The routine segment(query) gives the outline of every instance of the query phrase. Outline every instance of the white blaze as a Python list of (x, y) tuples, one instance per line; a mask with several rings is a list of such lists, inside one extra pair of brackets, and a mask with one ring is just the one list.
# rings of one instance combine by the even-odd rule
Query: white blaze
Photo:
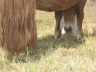
[(73, 36), (76, 36), (77, 34), (77, 16), (75, 14), (75, 19), (73, 23), (65, 24), (64, 17), (62, 14), (62, 18), (60, 24), (60, 28), (62, 32), (63, 35), (65, 32), (64, 27), (71, 27), (72, 28), (72, 32)]
[(61, 33), (64, 34), (65, 34), (64, 26), (65, 28), (64, 16), (62, 14), (62, 20), (61, 18), (60, 25)]

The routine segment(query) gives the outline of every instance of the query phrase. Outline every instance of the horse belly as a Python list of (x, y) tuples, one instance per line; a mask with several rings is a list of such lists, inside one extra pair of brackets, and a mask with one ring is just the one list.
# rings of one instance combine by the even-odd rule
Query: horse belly
[(49, 11), (62, 11), (70, 8), (76, 5), (79, 1), (80, 0), (36, 0), (37, 2), (36, 1), (36, 6), (38, 10)]

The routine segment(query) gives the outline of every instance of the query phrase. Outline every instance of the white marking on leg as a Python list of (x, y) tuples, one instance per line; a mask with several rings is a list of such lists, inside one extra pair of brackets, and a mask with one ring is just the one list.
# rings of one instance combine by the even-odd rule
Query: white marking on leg
[(75, 14), (75, 18), (73, 23), (70, 23), (70, 22), (66, 24), (65, 23), (65, 27), (68, 27), (66, 28), (71, 27), (72, 29), (72, 34), (73, 36), (77, 36), (77, 28), (78, 30), (77, 25), (77, 16)]
[(72, 32), (73, 36), (76, 36), (77, 34), (77, 28), (78, 30), (77, 25), (77, 15), (75, 15), (75, 19), (72, 27)]
[(60, 22), (60, 27), (62, 35), (66, 34), (65, 33), (64, 26), (65, 26), (64, 17), (62, 14), (62, 18)]
[(86, 40), (86, 39), (85, 35), (83, 38), (80, 34), (78, 29), (77, 31), (77, 40), (78, 42), (82, 42)]
[(64, 26), (65, 26), (64, 17), (62, 14), (62, 20), (61, 18), (60, 24), (61, 36), (62, 37), (58, 38), (59, 37), (59, 33), (56, 31), (57, 25), (56, 23), (55, 27), (54, 34), (55, 40), (59, 39), (58, 40), (62, 39), (62, 38), (65, 33)]
[(57, 40), (58, 34), (57, 30), (56, 32), (57, 25), (58, 24), (55, 25), (54, 36), (55, 40)]

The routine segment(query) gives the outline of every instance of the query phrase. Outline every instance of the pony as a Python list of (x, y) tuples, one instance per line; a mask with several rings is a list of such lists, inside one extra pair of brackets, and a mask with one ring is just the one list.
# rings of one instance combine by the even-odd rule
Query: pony
[(61, 24), (60, 23), (61, 18), (63, 18), (65, 22), (64, 25), (65, 23), (64, 29), (66, 32), (70, 34), (71, 31), (74, 37), (75, 35), (77, 37), (77, 41), (80, 42), (81, 42), (85, 41), (85, 37), (84, 36), (82, 27), (82, 23), (84, 16), (84, 8), (87, 1), (88, 0), (80, 0), (75, 6), (63, 11), (55, 11), (55, 15), (56, 23), (55, 34), (54, 32), (55, 36), (55, 39), (59, 39), (63, 36), (62, 35), (60, 28), (57, 26)]
[[(87, 1), (88, 0), (37, 0), (36, 5), (38, 7), (35, 7), (39, 10), (48, 11), (54, 11), (55, 16), (56, 24), (54, 32), (54, 36), (56, 40), (63, 38), (62, 37), (62, 29), (60, 27), (62, 26), (60, 26), (62, 22), (62, 19), (64, 23), (65, 21), (65, 25), (63, 25), (63, 26), (66, 32), (72, 32), (74, 36), (75, 34), (77, 38), (78, 43), (79, 42), (81, 42), (85, 40), (84, 33), (83, 35), (82, 23), (84, 16), (84, 8)], [(74, 28), (75, 25), (75, 30)], [(75, 15), (74, 13), (75, 11)]]
[(0, 44), (2, 48), (6, 50), (10, 53), (18, 53), (24, 51), (27, 47), (28, 49), (35, 48), (36, 48), (37, 40), (37, 31), (35, 21), (35, 11), (36, 7), (35, 0), (0, 0)]
[(55, 15), (55, 17), (56, 23), (54, 35), (55, 35), (55, 39), (59, 39), (58, 40), (62, 39), (63, 35), (63, 34), (67, 33), (67, 35), (71, 35), (72, 34), (74, 36), (76, 36), (77, 30), (77, 19), (76, 10), (76, 6), (75, 6), (71, 8), (63, 11), (59, 11), (57, 12), (56, 10)]

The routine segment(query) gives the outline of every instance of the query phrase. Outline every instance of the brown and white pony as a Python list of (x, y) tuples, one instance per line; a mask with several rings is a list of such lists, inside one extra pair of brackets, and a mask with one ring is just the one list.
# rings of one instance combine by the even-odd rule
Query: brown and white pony
[(24, 50), (28, 47), (29, 48), (34, 48), (36, 47), (37, 35), (35, 20), (35, 11), (36, 7), (35, 4), (35, 0), (0, 0), (0, 45), (9, 52), (13, 53), (17, 52), (15, 53), (18, 53)]
[(60, 25), (63, 21), (63, 24), (65, 23), (65, 25), (63, 25), (63, 27), (64, 28), (66, 32), (70, 32), (70, 30), (73, 34), (73, 35), (77, 37), (77, 41), (81, 42), (81, 41), (85, 40), (84, 37), (82, 27), (82, 23), (84, 16), (84, 7), (87, 1), (88, 0), (35, 0), (37, 1), (36, 4), (38, 10), (49, 11), (55, 11), (55, 14), (56, 24), (54, 33), (55, 39), (61, 39), (62, 37), (62, 28), (60, 28)]
[(77, 30), (77, 23), (76, 10), (76, 6), (73, 7), (67, 10), (55, 12), (55, 15), (56, 23), (54, 35), (55, 35), (55, 39), (59, 39), (60, 40), (65, 32), (68, 34), (73, 34), (73, 36), (76, 36)]
[(86, 3), (87, 0), (80, 0), (75, 6), (67, 10), (61, 11), (55, 11), (55, 13), (56, 25), (54, 35), (55, 33), (55, 39), (61, 39), (62, 37), (62, 30), (61, 29), (63, 29), (61, 25), (61, 28), (60, 27), (60, 22), (62, 24), (62, 20), (63, 18), (64, 22), (63, 24), (66, 24), (64, 25), (63, 26), (65, 31), (68, 33), (72, 32), (73, 36), (76, 36), (77, 37), (77, 41), (80, 42), (84, 41), (85, 39), (84, 34), (83, 36), (82, 23), (84, 16), (84, 7)]

